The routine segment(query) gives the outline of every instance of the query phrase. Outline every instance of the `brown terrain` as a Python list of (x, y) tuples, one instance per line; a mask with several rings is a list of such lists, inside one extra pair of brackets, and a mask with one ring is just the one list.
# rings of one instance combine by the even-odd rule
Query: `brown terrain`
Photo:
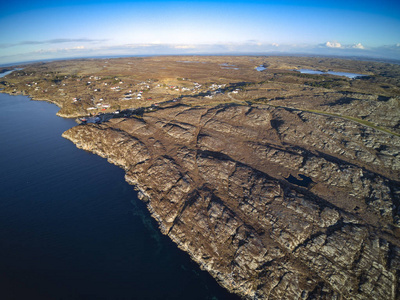
[[(126, 170), (126, 180), (134, 185), (163, 232), (224, 287), (246, 299), (400, 299), (400, 66), (395, 64), (324, 58), (278, 57), (210, 57), (186, 56), (63, 61), (25, 66), (0, 80), (2, 92), (30, 95), (33, 99), (51, 101), (60, 106), (59, 116), (80, 117), (98, 114), (102, 122), (77, 126), (62, 134), (81, 148), (95, 153)], [(359, 73), (367, 76), (352, 79), (341, 76), (302, 74), (294, 70), (301, 68)], [(261, 65), (267, 68), (260, 72), (254, 68)]]

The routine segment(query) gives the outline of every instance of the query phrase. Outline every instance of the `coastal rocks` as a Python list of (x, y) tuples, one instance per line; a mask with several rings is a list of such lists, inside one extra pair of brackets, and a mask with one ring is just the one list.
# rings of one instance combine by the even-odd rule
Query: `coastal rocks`
[(149, 211), (159, 223), (161, 231), (168, 236), (195, 261), (217, 279), (221, 285), (247, 299), (398, 299), (400, 266), (399, 219), (400, 187), (397, 148), (400, 144), (400, 138), (348, 121), (310, 113), (267, 107), (225, 105), (194, 108), (182, 105), (146, 113), (141, 117), (114, 119), (102, 124), (91, 124), (75, 127), (62, 134), (80, 148), (93, 152), (124, 168), (127, 181), (137, 186), (140, 196), (147, 204)]

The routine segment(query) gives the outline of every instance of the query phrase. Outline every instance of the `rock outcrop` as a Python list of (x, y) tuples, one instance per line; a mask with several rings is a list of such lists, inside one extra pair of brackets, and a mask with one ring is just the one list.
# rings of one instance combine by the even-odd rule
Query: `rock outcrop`
[(351, 121), (302, 111), (264, 106), (246, 106), (224, 105), (213, 107), (193, 107), (178, 105), (143, 114), (143, 117), (116, 118), (102, 124), (91, 124), (75, 127), (62, 134), (80, 148), (93, 152), (124, 168), (127, 181), (139, 188), (139, 194), (153, 216), (160, 223), (160, 229), (205, 270), (215, 277), (221, 285), (247, 299), (399, 299), (400, 257), (400, 155), (400, 137), (376, 130)]

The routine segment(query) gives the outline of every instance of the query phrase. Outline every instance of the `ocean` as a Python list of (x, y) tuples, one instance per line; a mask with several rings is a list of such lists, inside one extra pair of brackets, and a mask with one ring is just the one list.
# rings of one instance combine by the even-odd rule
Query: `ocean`
[(156, 223), (151, 217), (144, 204), (137, 197), (137, 192), (125, 182), (123, 170), (109, 163), (104, 159), (75, 147), (73, 143), (61, 137), (61, 133), (77, 124), (72, 120), (56, 117), (58, 107), (47, 102), (33, 101), (25, 96), (13, 96), (0, 93), (0, 285), (0, 299), (186, 299), (238, 299), (217, 284), (209, 274), (203, 271), (167, 237), (161, 234)]

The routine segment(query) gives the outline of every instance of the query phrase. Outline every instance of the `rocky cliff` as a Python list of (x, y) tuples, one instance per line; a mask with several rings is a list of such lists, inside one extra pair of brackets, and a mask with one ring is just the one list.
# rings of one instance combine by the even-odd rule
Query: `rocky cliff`
[(225, 287), (247, 299), (399, 299), (400, 251), (400, 181), (400, 137), (345, 119), (292, 109), (267, 106), (223, 105), (212, 107), (195, 107), (177, 105), (146, 113), (142, 117), (116, 118), (102, 124), (91, 124), (75, 127), (62, 134), (79, 147), (105, 157), (111, 162), (124, 168), (127, 181), (135, 185), (152, 215), (160, 223), (160, 229)]

